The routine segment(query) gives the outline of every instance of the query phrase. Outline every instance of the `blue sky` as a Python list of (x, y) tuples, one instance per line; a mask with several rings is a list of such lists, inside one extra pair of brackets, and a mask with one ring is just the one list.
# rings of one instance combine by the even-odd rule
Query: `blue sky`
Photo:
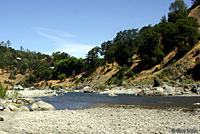
[[(134, 28), (140, 28), (149, 24), (153, 25), (159, 22), (163, 15), (167, 15), (169, 4), (175, 0), (0, 0), (1, 4), (0, 13), (0, 41), (4, 41), (11, 40), (13, 48), (18, 49), (22, 46), (30, 50), (50, 54), (56, 51), (63, 51), (73, 56), (84, 58), (87, 52), (92, 48), (96, 46), (100, 46), (102, 42), (113, 39), (115, 37), (116, 33), (122, 30)], [(190, 8), (191, 4), (191, 0), (185, 0), (185, 2)]]

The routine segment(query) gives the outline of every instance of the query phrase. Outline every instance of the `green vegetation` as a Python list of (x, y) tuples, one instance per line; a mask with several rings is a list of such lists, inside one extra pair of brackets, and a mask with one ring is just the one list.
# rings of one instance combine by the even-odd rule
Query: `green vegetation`
[(8, 84), (12, 86), (14, 86), (14, 83), (10, 81), (4, 80), (4, 84)]
[(113, 76), (112, 77), (112, 78), (107, 81), (108, 86), (109, 85), (113, 84), (120, 85), (123, 83), (123, 79), (124, 81), (126, 76), (125, 75), (127, 70), (127, 66), (122, 66), (124, 67), (119, 67), (119, 71)]
[(9, 88), (4, 88), (0, 82), (0, 98), (5, 98), (6, 97), (6, 93), (8, 89)]
[(62, 81), (66, 78), (66, 74), (62, 73), (63, 74), (58, 75), (58, 80)]

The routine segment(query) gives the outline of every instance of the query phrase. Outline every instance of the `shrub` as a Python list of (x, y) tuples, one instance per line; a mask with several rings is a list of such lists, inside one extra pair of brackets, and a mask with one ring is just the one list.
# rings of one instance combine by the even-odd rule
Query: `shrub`
[(12, 86), (14, 86), (14, 83), (10, 81), (4, 80), (4, 84), (8, 84)]
[(49, 88), (52, 88), (52, 83), (49, 83)]
[(106, 89), (106, 86), (101, 85), (97, 88), (99, 88), (99, 90), (103, 90)]
[(66, 74), (62, 73), (63, 74), (58, 75), (58, 80), (62, 81), (66, 78)]
[(8, 89), (9, 88), (4, 88), (0, 82), (0, 98), (5, 98), (6, 97), (6, 93)]
[(162, 73), (158, 76), (162, 79), (166, 77), (170, 75), (169, 74), (166, 70), (162, 72)]
[(16, 80), (16, 78), (12, 73), (9, 77), (10, 80)]
[(49, 84), (47, 81), (45, 84), (46, 88)]
[(125, 75), (129, 78), (134, 76), (134, 72), (133, 71), (130, 71)]
[(35, 84), (33, 83), (37, 82), (37, 80), (35, 76), (34, 75), (30, 75), (26, 78), (26, 82), (29, 84)]
[(82, 83), (87, 79), (83, 77), (80, 78), (75, 81), (76, 84), (81, 83)]

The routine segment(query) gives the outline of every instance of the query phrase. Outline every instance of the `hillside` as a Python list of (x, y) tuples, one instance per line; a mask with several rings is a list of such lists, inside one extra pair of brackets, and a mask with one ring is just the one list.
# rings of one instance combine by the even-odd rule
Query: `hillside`
[[(161, 63), (157, 65), (150, 69), (140, 72), (135, 79), (129, 78), (125, 79), (124, 82), (128, 84), (148, 84), (153, 84), (153, 81), (154, 77), (158, 77), (163, 80), (168, 82), (169, 83), (174, 81), (177, 80), (180, 82), (188, 84), (186, 82), (191, 80), (189, 79), (195, 79), (192, 75), (196, 73), (194, 72), (190, 72), (199, 64), (200, 58), (200, 42), (194, 46), (187, 54), (180, 59), (174, 63), (169, 64), (171, 60), (172, 61), (176, 54), (177, 50), (177, 48), (171, 52), (165, 57)], [(99, 67), (99, 68), (88, 77), (86, 81), (81, 84), (95, 86), (103, 85), (107, 85), (108, 80), (112, 78), (114, 75), (118, 73), (119, 69), (117, 64), (113, 65), (107, 65)], [(68, 83), (68, 86), (75, 85), (77, 85), (69, 82), (73, 79), (66, 79), (66, 81), (62, 84), (60, 84), (64, 86), (64, 83)], [(138, 65), (140, 61), (136, 61), (129, 70), (134, 70), (134, 68)], [(107, 69), (106, 66), (110, 66)], [(198, 78), (197, 81), (199, 80)]]
[[(170, 10), (168, 14), (168, 19), (164, 16), (158, 24), (145, 26), (140, 29), (134, 28), (118, 32), (115, 37), (111, 40), (103, 42), (100, 46), (96, 46), (89, 51), (84, 59), (71, 56), (66, 53), (56, 52), (51, 55), (46, 55), (23, 49), (23, 47), (19, 50), (14, 50), (11, 46), (11, 41), (1, 42), (0, 47), (0, 54), (4, 60), (0, 61), (1, 74), (0, 76), (2, 85), (11, 87), (16, 84), (20, 84), (25, 87), (37, 86), (36, 87), (46, 86), (50, 87), (55, 86), (75, 86), (88, 85), (98, 87), (102, 87), (114, 85), (124, 85), (153, 84), (154, 77), (156, 77), (169, 84), (174, 83), (179, 84), (189, 83), (199, 81), (199, 49), (200, 43), (198, 43), (200, 39), (199, 29), (200, 17), (200, 5), (189, 11), (183, 2), (178, 8), (174, 8), (173, 4), (177, 4), (176, 1), (170, 5)], [(188, 11), (190, 12), (188, 16)]]
[[(147, 70), (143, 70), (133, 78), (129, 78), (125, 76), (125, 79), (123, 79), (124, 82), (128, 84), (152, 84), (155, 77), (157, 77), (165, 81), (165, 82), (172, 83), (175, 81), (180, 84), (188, 83), (196, 81), (199, 81), (198, 73), (200, 73), (195, 70), (198, 70), (200, 55), (200, 43), (197, 43), (192, 49), (183, 56), (181, 58), (177, 59), (178, 48), (177, 47), (164, 57), (162, 61), (158, 64)], [(107, 85), (110, 79), (116, 75), (120, 69), (119, 69), (117, 64), (116, 64), (109, 69), (109, 73), (104, 71), (106, 65), (99, 67), (93, 74), (88, 77), (86, 81), (82, 83), (82, 84), (94, 86), (103, 85)], [(188, 16), (191, 17), (197, 18), (199, 23), (200, 23), (200, 5), (199, 5), (190, 12)], [(130, 70), (134, 70), (138, 65), (141, 61), (139, 60), (140, 61), (135, 60), (129, 69), (126, 70), (125, 74), (129, 72)]]

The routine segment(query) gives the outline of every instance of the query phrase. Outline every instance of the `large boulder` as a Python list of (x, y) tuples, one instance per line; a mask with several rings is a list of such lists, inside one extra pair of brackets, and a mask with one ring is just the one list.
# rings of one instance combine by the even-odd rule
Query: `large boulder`
[(143, 90), (136, 95), (140, 96), (164, 96), (168, 95), (165, 93), (163, 88), (161, 87), (153, 87), (152, 89), (148, 89), (148, 88), (144, 90)]
[(153, 90), (153, 96), (166, 96), (168, 94), (165, 93), (163, 88), (161, 87), (154, 87)]
[(87, 86), (83, 88), (83, 92), (86, 93), (93, 93), (94, 91), (94, 89), (90, 88), (92, 87)]
[(31, 111), (44, 111), (55, 110), (55, 108), (50, 104), (42, 101), (38, 101), (38, 102), (32, 104), (32, 106), (30, 108)]
[(58, 95), (55, 91), (54, 93), (53, 91), (52, 96), (58, 96)]
[(169, 95), (175, 95), (176, 93), (175, 87), (171, 87), (171, 86), (164, 85), (163, 88), (165, 92)]

